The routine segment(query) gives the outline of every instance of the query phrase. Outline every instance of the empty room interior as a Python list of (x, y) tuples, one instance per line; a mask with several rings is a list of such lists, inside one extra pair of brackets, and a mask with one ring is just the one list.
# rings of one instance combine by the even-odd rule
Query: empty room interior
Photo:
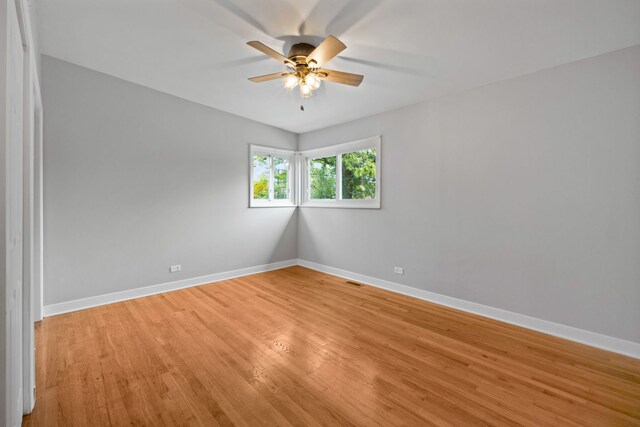
[(0, 0), (0, 158), (2, 162), (0, 333), (0, 426), (640, 426), (640, 0)]

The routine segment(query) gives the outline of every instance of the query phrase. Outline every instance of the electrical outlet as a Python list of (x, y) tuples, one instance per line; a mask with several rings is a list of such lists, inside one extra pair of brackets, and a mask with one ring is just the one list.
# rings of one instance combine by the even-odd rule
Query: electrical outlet
[(404, 273), (404, 268), (402, 267), (394, 267), (394, 273), (401, 275), (405, 274)]
[(170, 266), (170, 272), (173, 273), (181, 271), (182, 269), (181, 265), (172, 265), (174, 266)]

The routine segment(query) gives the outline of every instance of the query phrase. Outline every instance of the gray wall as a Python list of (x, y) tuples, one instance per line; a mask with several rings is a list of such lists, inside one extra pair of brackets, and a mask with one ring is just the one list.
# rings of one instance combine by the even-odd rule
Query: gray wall
[[(297, 135), (196, 104), (43, 55), (44, 146), (45, 218), (45, 305), (193, 277), (296, 258), (297, 214), (294, 208), (248, 209), (248, 143), (296, 149)], [(169, 274), (171, 264), (182, 264), (183, 272)]]
[[(299, 209), (299, 258), (359, 273), (640, 343), (640, 47), (636, 47), (491, 85), (460, 94), (300, 136), (300, 150), (382, 134), (382, 210)], [(393, 266), (405, 266), (405, 276), (393, 275)]]

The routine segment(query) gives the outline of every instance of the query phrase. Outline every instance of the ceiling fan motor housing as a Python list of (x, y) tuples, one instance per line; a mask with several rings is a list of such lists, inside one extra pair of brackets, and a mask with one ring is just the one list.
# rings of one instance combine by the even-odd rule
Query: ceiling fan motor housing
[(298, 64), (302, 63), (306, 63), (306, 57), (310, 55), (316, 47), (310, 44), (306, 43), (297, 43), (292, 46), (288, 54), (288, 58)]

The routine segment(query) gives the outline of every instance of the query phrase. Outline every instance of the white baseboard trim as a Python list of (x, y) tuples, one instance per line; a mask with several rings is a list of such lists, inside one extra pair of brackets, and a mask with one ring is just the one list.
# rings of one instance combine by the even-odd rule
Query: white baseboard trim
[(588, 331), (569, 326), (524, 315), (493, 307), (467, 301), (372, 277), (359, 274), (309, 261), (300, 259), (298, 265), (322, 272), (364, 283), (373, 286), (438, 304), (533, 330), (635, 358), (640, 359), (640, 343), (633, 342)]
[(43, 315), (47, 317), (71, 312), (142, 297), (225, 280), (268, 271), (275, 270), (297, 265), (297, 260), (294, 259), (230, 271), (154, 285), (106, 294), (59, 303), (44, 306)]

